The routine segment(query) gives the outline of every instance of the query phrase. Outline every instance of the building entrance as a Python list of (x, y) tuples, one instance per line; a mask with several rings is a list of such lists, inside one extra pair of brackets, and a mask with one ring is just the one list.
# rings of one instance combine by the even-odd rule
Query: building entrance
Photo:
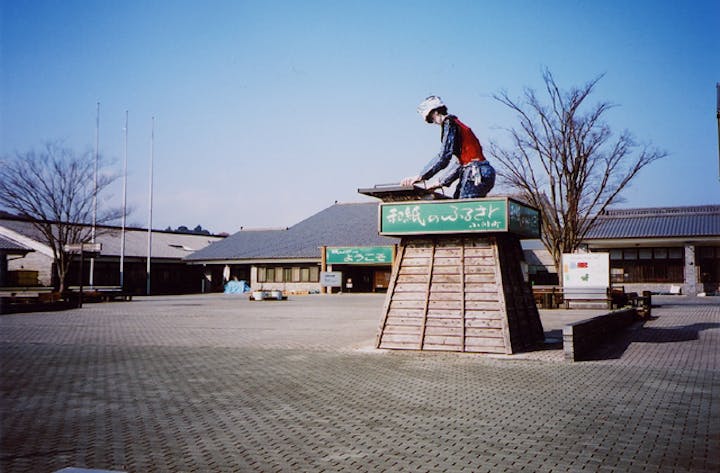
[(366, 267), (351, 265), (333, 265), (333, 271), (340, 271), (342, 274), (342, 292), (359, 293), (386, 292), (390, 278), (391, 270), (390, 266), (370, 267)]

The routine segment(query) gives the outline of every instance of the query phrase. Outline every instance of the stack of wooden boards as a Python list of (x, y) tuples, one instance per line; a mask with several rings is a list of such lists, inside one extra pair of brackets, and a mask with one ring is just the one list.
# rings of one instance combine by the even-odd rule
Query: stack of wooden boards
[(490, 235), (468, 235), (410, 236), (402, 238), (395, 263), (377, 339), (377, 347), (391, 349), (434, 350), (510, 354), (529, 349), (543, 342), (544, 333), (530, 287), (524, 280), (521, 267), (522, 251), (519, 240), (515, 235), (506, 233)]

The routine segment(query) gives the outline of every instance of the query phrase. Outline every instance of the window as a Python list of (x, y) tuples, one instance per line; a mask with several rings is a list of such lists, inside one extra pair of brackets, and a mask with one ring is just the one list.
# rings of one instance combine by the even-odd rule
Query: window
[(657, 259), (667, 259), (668, 255), (668, 253), (667, 248), (655, 248), (654, 251), (654, 258)]
[(616, 283), (621, 283), (625, 282), (625, 276), (623, 268), (619, 267), (614, 267), (609, 271), (611, 271), (610, 276), (611, 274), (611, 282)]
[(705, 285), (703, 290), (715, 290), (715, 289), (720, 281), (720, 247), (701, 247), (696, 249), (696, 262), (701, 282)]
[(612, 283), (643, 283), (647, 282), (662, 283), (675, 283), (684, 281), (684, 263), (683, 259), (684, 249), (679, 247), (671, 248), (635, 248), (596, 250), (597, 251), (610, 253), (610, 274)]
[(699, 252), (701, 258), (714, 258), (715, 254), (714, 249), (713, 247), (701, 247)]
[(263, 266), (257, 268), (257, 279), (259, 283), (272, 282), (278, 283), (289, 282), (319, 282), (319, 276), (320, 270), (319, 266), (314, 265), (305, 267), (298, 266), (290, 267), (269, 267)]

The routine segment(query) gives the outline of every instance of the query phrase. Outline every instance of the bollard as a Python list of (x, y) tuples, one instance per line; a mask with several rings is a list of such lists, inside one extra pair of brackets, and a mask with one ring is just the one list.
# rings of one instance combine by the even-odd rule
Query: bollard
[(651, 291), (643, 291), (642, 294), (643, 295), (642, 300), (642, 318), (651, 318), (652, 295)]
[(553, 299), (554, 295), (551, 293), (543, 293), (542, 298), (542, 308), (545, 309), (553, 309)]

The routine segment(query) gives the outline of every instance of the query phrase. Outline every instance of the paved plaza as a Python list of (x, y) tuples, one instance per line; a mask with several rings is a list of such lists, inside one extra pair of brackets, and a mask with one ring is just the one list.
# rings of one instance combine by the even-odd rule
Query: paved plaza
[[(137, 472), (720, 472), (720, 298), (655, 297), (654, 319), (637, 325), (598, 349), (590, 362), (566, 363), (560, 345), (548, 345), (545, 350), (510, 356), (375, 350), (373, 346), (384, 300), (380, 295), (291, 296), (288, 301), (252, 302), (243, 296), (209, 295), (138, 298), (131, 302), (95, 304), (64, 312), (0, 315), (1, 472), (49, 473), (68, 466)], [(540, 311), (546, 334), (559, 337), (563, 324), (593, 315), (596, 311)]]

